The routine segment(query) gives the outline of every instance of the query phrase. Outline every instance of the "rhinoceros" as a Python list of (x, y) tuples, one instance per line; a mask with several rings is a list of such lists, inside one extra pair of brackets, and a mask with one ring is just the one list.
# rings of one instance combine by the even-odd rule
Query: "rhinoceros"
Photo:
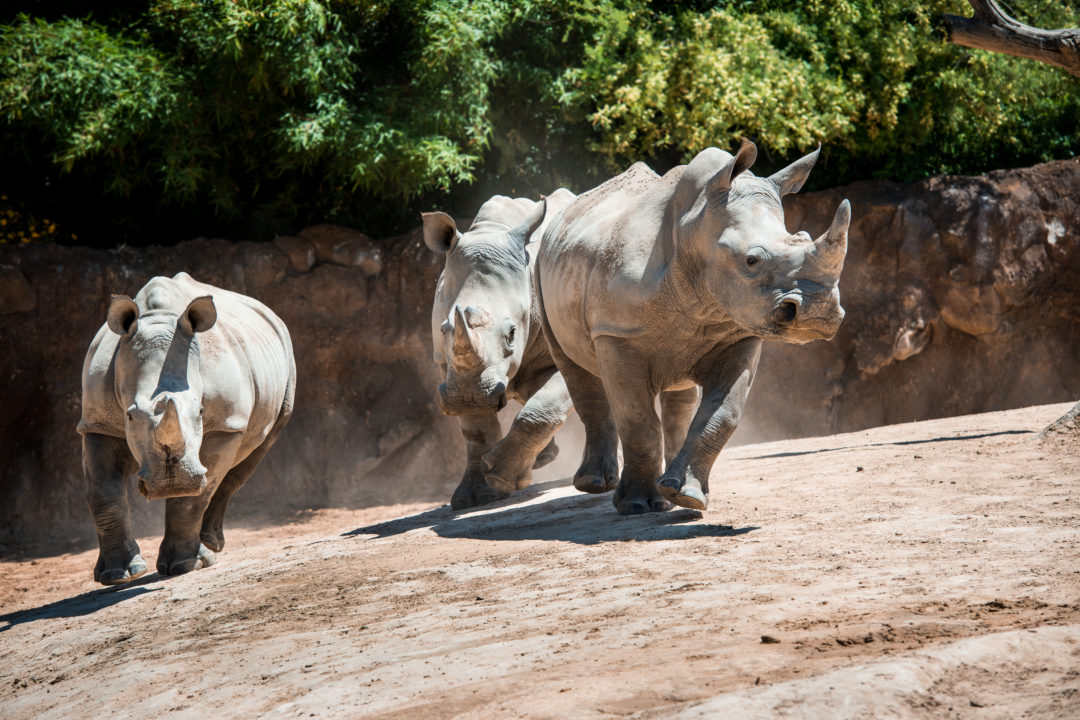
[[(445, 266), (437, 284), (432, 313), (433, 354), (445, 381), (437, 388), (443, 413), (459, 416), (467, 453), (466, 470), (450, 501), (454, 510), (491, 503), (531, 483), (531, 469), (551, 462), (559, 451), (552, 438), (571, 409), (570, 397), (543, 340), (532, 282), (531, 264), (538, 240), (550, 219), (575, 197), (568, 190), (559, 189), (541, 202), (495, 196), (483, 204), (470, 228), (462, 235), (451, 217), (441, 212), (423, 213), (424, 241), (431, 250), (446, 254)], [(504, 439), (497, 415), (509, 397), (523, 404)]]
[[(580, 491), (599, 492), (615, 488), (613, 500), (620, 515), (667, 510), (671, 503), (700, 510), (707, 507), (709, 473), (718, 454), (736, 428), (757, 367), (763, 339), (799, 343), (832, 338), (844, 318), (837, 286), (846, 253), (850, 203), (842, 201), (826, 234), (813, 241), (806, 232), (787, 232), (780, 198), (801, 188), (821, 148), (767, 178), (747, 172), (756, 157), (756, 147), (746, 140), (734, 155), (712, 147), (661, 177), (641, 163), (577, 198), (547, 229), (536, 260), (535, 281), (546, 339), (586, 430), (586, 449), (573, 483)], [(616, 485), (618, 441), (622, 442), (624, 467)], [(658, 394), (662, 420), (654, 409)]]
[(96, 335), (85, 358), (82, 375), (82, 415), (77, 429), (81, 433), (88, 502), (99, 538), (99, 553), (94, 572), (95, 581), (108, 585), (127, 582), (145, 573), (148, 568), (132, 535), (128, 499), (129, 477), (147, 500), (166, 499), (164, 535), (155, 566), (162, 575), (180, 574), (213, 564), (224, 544), (223, 517), (230, 498), (252, 474), (288, 421), (293, 409), (296, 375), (291, 338), (283, 322), (263, 304), (251, 298), (196, 281), (184, 272), (170, 278), (154, 277), (133, 298), (113, 295), (105, 323)]

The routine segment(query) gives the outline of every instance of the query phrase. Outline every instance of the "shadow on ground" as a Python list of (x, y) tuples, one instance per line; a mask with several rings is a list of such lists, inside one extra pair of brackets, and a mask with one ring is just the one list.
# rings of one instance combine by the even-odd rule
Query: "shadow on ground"
[(0, 615), (0, 629), (1, 633), (17, 625), (42, 620), (77, 617), (89, 615), (99, 610), (148, 593), (157, 591), (164, 588), (148, 588), (144, 585), (163, 579), (155, 572), (123, 585), (101, 588), (35, 608), (28, 609)]
[(591, 545), (607, 542), (677, 540), (700, 537), (732, 537), (748, 533), (759, 528), (752, 526), (737, 528), (721, 524), (701, 523), (702, 513), (693, 510), (679, 509), (668, 512), (629, 516), (617, 516), (611, 502), (611, 494), (558, 496), (534, 502), (549, 490), (566, 486), (570, 480), (562, 479), (538, 484), (497, 503), (463, 512), (457, 512), (445, 506), (411, 516), (348, 531), (342, 536), (364, 536), (387, 537), (427, 527), (441, 537), (489, 540), (549, 540)]
[(823, 448), (804, 451), (784, 452), (762, 455), (752, 456), (742, 459), (746, 460), (765, 459), (811, 455), (852, 449), (891, 446), (904, 446), (946, 442), (974, 440), (992, 437), (1016, 435), (1035, 435), (1035, 431), (1025, 430), (1007, 430), (1001, 431), (970, 435), (962, 435), (914, 440), (907, 440), (882, 443), (874, 443)]

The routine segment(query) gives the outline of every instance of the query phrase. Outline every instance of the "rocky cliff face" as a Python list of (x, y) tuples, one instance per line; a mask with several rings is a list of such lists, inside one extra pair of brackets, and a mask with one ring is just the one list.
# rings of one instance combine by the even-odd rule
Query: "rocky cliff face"
[[(298, 368), (297, 412), (277, 445), (231, 507), (239, 513), (446, 499), (460, 477), (463, 455), (456, 420), (441, 416), (434, 401), (438, 381), (430, 344), (429, 307), (443, 259), (426, 250), (418, 233), (375, 244), (355, 230), (318, 226), (265, 245), (201, 239), (166, 248), (99, 250), (50, 246), (0, 247), (0, 373), (7, 379), (5, 412), (0, 415), (0, 547), (47, 539), (90, 541), (94, 533), (83, 498), (79, 437), (80, 371), (86, 348), (103, 321), (110, 293), (134, 294), (150, 277), (186, 271), (203, 281), (251, 295), (273, 308), (287, 322), (293, 337)], [(767, 345), (746, 414), (733, 442), (822, 434), (898, 422), (1080, 398), (1080, 159), (976, 177), (941, 177), (913, 184), (866, 183), (788, 198), (789, 228), (823, 232), (843, 196), (852, 200), (853, 220), (841, 292), (848, 316), (836, 340), (803, 346)], [(136, 530), (158, 532), (162, 508), (134, 495)]]

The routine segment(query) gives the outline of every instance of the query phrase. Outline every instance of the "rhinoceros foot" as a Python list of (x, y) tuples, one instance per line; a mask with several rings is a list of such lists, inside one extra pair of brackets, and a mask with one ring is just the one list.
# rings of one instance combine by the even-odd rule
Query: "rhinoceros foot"
[(103, 562), (99, 559), (98, 565), (95, 569), (94, 574), (95, 581), (105, 585), (115, 585), (129, 582), (141, 576), (147, 572), (148, 566), (140, 554), (135, 554), (124, 567), (105, 567)]
[(489, 486), (482, 475), (477, 472), (467, 471), (461, 482), (451, 497), (451, 507), (455, 510), (461, 510), (488, 504), (507, 498), (507, 493), (500, 492)]
[(580, 491), (588, 493), (603, 493), (615, 489), (618, 484), (618, 465), (617, 458), (613, 455), (587, 455), (574, 475), (573, 485)]
[(708, 494), (701, 486), (700, 482), (695, 477), (679, 474), (664, 474), (657, 483), (659, 491), (665, 498), (677, 506), (702, 511), (707, 510)]
[(537, 456), (532, 466), (533, 469), (538, 469), (547, 465), (556, 459), (559, 453), (559, 449), (553, 438), (541, 451)]
[(530, 452), (524, 452), (512, 446), (504, 440), (498, 444), (483, 457), (484, 469), (484, 479), (487, 485), (502, 493), (509, 493), (526, 488), (532, 483), (531, 470), (534, 464), (534, 458)]
[(168, 576), (184, 574), (199, 569), (213, 565), (216, 561), (216, 554), (200, 543), (196, 556), (190, 556), (185, 553), (168, 548), (163, 544), (156, 563), (157, 571), (163, 576)]
[(631, 484), (620, 482), (613, 496), (613, 503), (619, 515), (632, 515), (653, 512), (663, 512), (671, 509), (671, 504), (661, 496), (651, 482), (647, 488), (642, 484)]

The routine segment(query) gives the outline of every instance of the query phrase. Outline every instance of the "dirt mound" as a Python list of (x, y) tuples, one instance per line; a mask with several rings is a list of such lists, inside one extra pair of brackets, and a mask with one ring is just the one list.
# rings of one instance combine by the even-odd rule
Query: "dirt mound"
[[(773, 717), (787, 713), (810, 717), (1074, 717), (1080, 686), (1080, 575), (1075, 561), (1080, 453), (1047, 452), (1037, 432), (1068, 409), (1068, 404), (886, 427), (856, 433), (726, 449), (713, 471), (710, 509), (620, 518), (606, 496), (578, 495), (565, 479), (539, 484), (514, 500), (464, 514), (433, 505), (315, 513), (290, 525), (226, 530), (227, 546), (214, 567), (168, 580), (152, 575), (129, 586), (97, 590), (91, 580), (94, 552), (0, 563), (0, 703), (5, 718), (95, 718), (116, 712), (138, 717), (605, 718)], [(152, 567), (157, 537), (141, 541)]]

